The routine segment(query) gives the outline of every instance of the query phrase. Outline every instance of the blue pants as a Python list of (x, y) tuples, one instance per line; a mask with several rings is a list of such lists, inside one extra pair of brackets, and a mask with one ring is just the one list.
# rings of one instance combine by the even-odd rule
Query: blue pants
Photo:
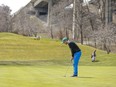
[(73, 62), (73, 66), (74, 74), (72, 75), (77, 75), (78, 77), (78, 66), (79, 60), (81, 56), (81, 50), (80, 52), (76, 52), (74, 55)]

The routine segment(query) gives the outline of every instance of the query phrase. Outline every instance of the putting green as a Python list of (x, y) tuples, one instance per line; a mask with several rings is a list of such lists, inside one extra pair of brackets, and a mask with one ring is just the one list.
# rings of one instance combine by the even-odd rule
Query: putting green
[(115, 85), (116, 79), (116, 67), (114, 66), (107, 66), (109, 67), (103, 66), (79, 66), (79, 77), (77, 78), (73, 78), (69, 76), (72, 74), (72, 67), (70, 66), (69, 70), (66, 77), (64, 77), (65, 72), (67, 68), (67, 66), (0, 66), (0, 87), (116, 87), (116, 83)]

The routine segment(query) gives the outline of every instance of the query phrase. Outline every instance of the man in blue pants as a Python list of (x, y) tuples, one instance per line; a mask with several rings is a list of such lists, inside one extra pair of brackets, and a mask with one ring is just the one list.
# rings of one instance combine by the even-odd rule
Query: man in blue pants
[(74, 72), (72, 77), (77, 77), (78, 75), (78, 65), (81, 55), (81, 51), (79, 47), (73, 42), (71, 42), (67, 39), (69, 38), (64, 37), (62, 40), (63, 43), (69, 46), (70, 50), (71, 50), (72, 56), (71, 61), (73, 61), (73, 68)]

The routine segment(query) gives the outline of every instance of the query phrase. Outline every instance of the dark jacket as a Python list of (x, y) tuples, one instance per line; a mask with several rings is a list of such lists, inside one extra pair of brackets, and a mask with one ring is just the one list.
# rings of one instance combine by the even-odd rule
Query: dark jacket
[(71, 43), (68, 43), (68, 45), (71, 51), (72, 55), (73, 58), (75, 56), (73, 55), (77, 52), (81, 51), (79, 47), (73, 42), (69, 42)]

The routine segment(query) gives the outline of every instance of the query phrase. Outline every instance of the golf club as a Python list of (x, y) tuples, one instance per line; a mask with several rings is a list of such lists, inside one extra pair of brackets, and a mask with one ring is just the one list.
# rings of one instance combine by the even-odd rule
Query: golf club
[[(70, 67), (70, 64), (67, 68), (67, 69), (66, 71), (64, 76), (65, 78)], [(71, 63), (72, 65), (72, 62)]]

